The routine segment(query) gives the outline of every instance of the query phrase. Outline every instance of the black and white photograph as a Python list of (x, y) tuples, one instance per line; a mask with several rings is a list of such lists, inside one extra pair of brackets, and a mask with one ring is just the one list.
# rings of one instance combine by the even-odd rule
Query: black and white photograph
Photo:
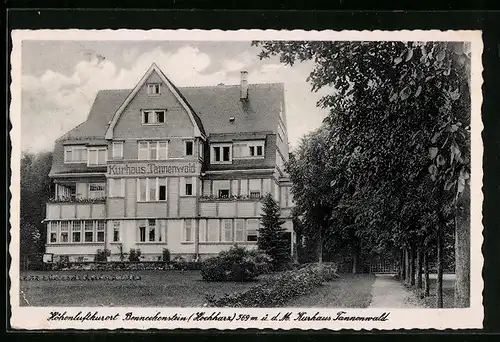
[(37, 30), (13, 32), (11, 103), (9, 116), (12, 124), (11, 235), (11, 325), (28, 329), (99, 328), (249, 328), (314, 329), (479, 328), (482, 320), (482, 245), (481, 34), (475, 31), (339, 31), (134, 31)]

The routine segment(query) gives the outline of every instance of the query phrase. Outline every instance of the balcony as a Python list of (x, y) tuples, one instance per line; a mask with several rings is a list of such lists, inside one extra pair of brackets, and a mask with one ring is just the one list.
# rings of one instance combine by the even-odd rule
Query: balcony
[(236, 201), (260, 201), (265, 197), (258, 195), (260, 196), (244, 195), (246, 196), (239, 195), (241, 196), (225, 196), (207, 195), (203, 195), (205, 196), (200, 196), (199, 200), (203, 202), (218, 201), (223, 201), (227, 202)]
[(107, 198), (106, 197), (90, 198), (83, 198), (75, 196), (69, 196), (67, 197), (57, 197), (59, 198), (54, 197), (49, 199), (48, 203), (97, 203), (105, 203)]
[(101, 219), (106, 218), (106, 197), (92, 198), (64, 197), (60, 197), (58, 198), (53, 198), (48, 201), (46, 205), (46, 220), (72, 219)]

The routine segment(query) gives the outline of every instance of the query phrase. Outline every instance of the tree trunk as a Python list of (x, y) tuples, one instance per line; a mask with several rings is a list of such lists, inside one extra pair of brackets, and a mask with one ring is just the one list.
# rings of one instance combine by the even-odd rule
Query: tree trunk
[(358, 273), (359, 265), (358, 267), (359, 259), (359, 258), (357, 250), (355, 250), (353, 254), (353, 259), (352, 272), (353, 274), (357, 274)]
[(416, 257), (416, 286), (418, 290), (422, 289), (422, 252), (420, 248), (417, 248)]
[(455, 307), (461, 308), (470, 306), (470, 184), (467, 183), (462, 194), (459, 196), (457, 206), (455, 222), (455, 272), (456, 276), (455, 289)]
[(400, 281), (404, 281), (406, 277), (406, 273), (405, 258), (405, 251), (403, 248), (401, 251), (401, 261), (400, 265), (401, 271), (401, 276)]
[(295, 233), (295, 241), (293, 244), (293, 249), (292, 251), (293, 255), (293, 259), (292, 259), (294, 263), (298, 263), (298, 248), (301, 238), (301, 237), (299, 234)]
[(426, 296), (426, 297), (430, 295), (430, 288), (429, 269), (429, 263), (428, 256), (424, 254), (424, 296)]
[(404, 271), (403, 262), (404, 264), (403, 255), (403, 251), (401, 250), (399, 254), (399, 280), (405, 279), (404, 278)]
[(410, 247), (410, 286), (415, 286), (415, 249), (414, 247)]
[(407, 248), (405, 248), (405, 283), (408, 284), (410, 283), (410, 274), (409, 257), (409, 252)]
[(443, 232), (444, 224), (442, 218), (438, 224), (437, 239), (437, 284), (436, 288), (437, 296), (437, 308), (443, 308), (443, 244), (444, 246), (443, 239)]
[(323, 242), (321, 229), (320, 229), (318, 242), (317, 243), (318, 262), (321, 263), (323, 262)]

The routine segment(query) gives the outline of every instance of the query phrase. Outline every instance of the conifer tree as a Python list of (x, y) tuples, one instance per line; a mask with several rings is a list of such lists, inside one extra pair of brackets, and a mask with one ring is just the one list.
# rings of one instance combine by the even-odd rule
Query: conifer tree
[(267, 194), (262, 200), (263, 208), (263, 214), (261, 214), (262, 220), (257, 243), (259, 249), (269, 255), (272, 259), (274, 268), (278, 270), (290, 262), (290, 246), (285, 237), (286, 229), (282, 226), (285, 221), (280, 218), (280, 208), (277, 202), (273, 198), (271, 194)]

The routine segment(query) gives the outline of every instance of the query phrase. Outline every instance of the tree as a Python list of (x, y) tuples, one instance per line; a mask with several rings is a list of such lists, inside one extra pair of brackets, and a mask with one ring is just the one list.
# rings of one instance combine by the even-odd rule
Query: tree
[[(21, 160), (20, 177), (20, 240), (21, 252), (24, 257), (28, 254), (44, 253), (44, 243), (46, 240), (46, 230), (42, 222), (45, 218), (45, 204), (51, 195), (50, 186), (49, 172), (52, 165), (52, 152), (44, 152), (39, 154), (23, 153)], [(37, 236), (36, 240), (32, 236)]]
[[(470, 102), (468, 79), (470, 73), (467, 69), (470, 47), (467, 43), (427, 42), (379, 42), (271, 41), (252, 43), (261, 47), (261, 59), (277, 55), (284, 64), (292, 65), (297, 61), (313, 60), (315, 65), (308, 79), (314, 92), (323, 87), (330, 87), (334, 89), (320, 100), (318, 105), (331, 111), (325, 121), (328, 133), (326, 145), (338, 142), (326, 160), (336, 160), (346, 182), (350, 199), (342, 204), (344, 213), (350, 213), (354, 236), (368, 238), (371, 246), (383, 244), (411, 251), (428, 237), (435, 237), (437, 252), (441, 257), (443, 231), (456, 214), (457, 194), (462, 192), (469, 175), (470, 140), (469, 136)], [(417, 209), (415, 217), (429, 225), (407, 225), (408, 218), (401, 214), (409, 212), (410, 208)], [(390, 237), (387, 244), (380, 239)], [(426, 203), (436, 204), (433, 210)], [(438, 258), (438, 269), (443, 259)], [(384, 210), (388, 204), (393, 210)], [(442, 291), (438, 286), (438, 298)], [(469, 269), (465, 263), (462, 269)], [(439, 276), (438, 285), (443, 280)]]
[(282, 225), (286, 222), (280, 218), (280, 207), (271, 194), (267, 194), (262, 201), (262, 217), (257, 244), (259, 249), (269, 255), (272, 259), (274, 268), (279, 269), (286, 265), (290, 262), (290, 246), (285, 237), (286, 229)]

